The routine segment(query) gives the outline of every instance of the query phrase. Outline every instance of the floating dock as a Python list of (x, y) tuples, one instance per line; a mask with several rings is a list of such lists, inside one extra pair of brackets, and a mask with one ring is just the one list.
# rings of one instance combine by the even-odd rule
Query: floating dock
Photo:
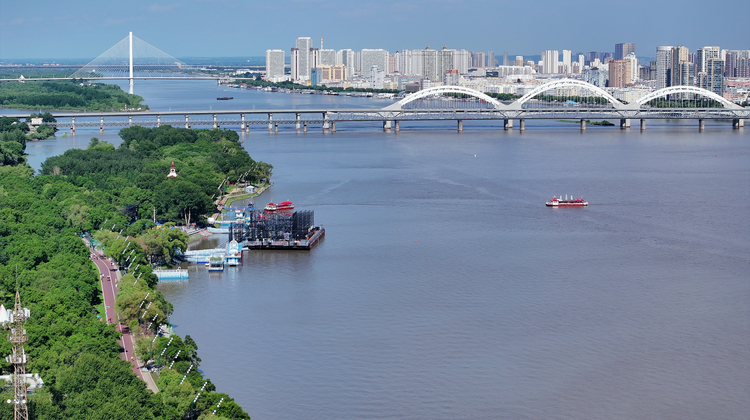
[(182, 269), (161, 269), (159, 270), (152, 270), (153, 274), (155, 274), (160, 281), (184, 281), (188, 280), (188, 270)]
[(249, 249), (261, 249), (284, 250), (309, 250), (316, 246), (325, 235), (325, 229), (321, 227), (316, 227), (306, 239), (295, 239), (289, 238), (281, 240), (272, 240), (268, 239), (256, 240), (248, 240), (245, 246)]

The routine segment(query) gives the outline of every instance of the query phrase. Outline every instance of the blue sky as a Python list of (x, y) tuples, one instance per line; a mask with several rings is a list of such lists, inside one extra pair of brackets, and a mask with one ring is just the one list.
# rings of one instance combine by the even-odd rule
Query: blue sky
[(632, 0), (628, 1), (592, 0), (525, 1), (521, 0), (377, 0), (305, 0), (267, 1), (184, 0), (150, 1), (36, 0), (30, 1), (0, 0), (0, 59), (37, 58), (95, 58), (133, 31), (137, 37), (176, 57), (262, 56), (269, 47), (289, 51), (298, 36), (311, 36), (317, 48), (323, 35), (326, 48), (343, 49), (383, 48), (389, 50), (448, 47), (476, 51), (495, 51), (501, 58), (503, 50), (513, 54), (536, 55), (547, 49), (570, 49), (574, 52), (613, 51), (615, 42), (634, 42), (639, 56), (654, 56), (656, 45), (685, 45), (692, 51), (707, 44), (729, 49), (750, 49), (750, 31), (747, 24), (750, 14), (750, 0)]

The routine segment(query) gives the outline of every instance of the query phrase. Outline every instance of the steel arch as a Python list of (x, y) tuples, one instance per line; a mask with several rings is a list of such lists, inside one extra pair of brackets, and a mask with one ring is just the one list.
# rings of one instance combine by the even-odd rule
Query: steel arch
[(435, 86), (411, 94), (397, 102), (387, 107), (383, 108), (383, 110), (391, 111), (403, 109), (403, 106), (413, 101), (433, 95), (447, 93), (455, 93), (466, 94), (483, 100), (493, 105), (494, 109), (508, 109), (508, 107), (497, 100), (477, 90), (460, 86)]
[(510, 106), (514, 109), (521, 109), (524, 103), (525, 103), (541, 93), (551, 89), (573, 87), (584, 88), (596, 92), (606, 99), (613, 105), (615, 109), (621, 109), (625, 107), (625, 105), (610, 94), (604, 90), (592, 84), (578, 80), (572, 79), (560, 79), (539, 86), (512, 103)]
[(653, 100), (667, 95), (683, 93), (698, 94), (709, 98), (715, 100), (724, 105), (725, 108), (734, 109), (741, 109), (742, 107), (729, 101), (718, 94), (702, 88), (691, 86), (673, 86), (671, 87), (663, 88), (655, 91), (643, 97), (636, 101), (639, 107)]

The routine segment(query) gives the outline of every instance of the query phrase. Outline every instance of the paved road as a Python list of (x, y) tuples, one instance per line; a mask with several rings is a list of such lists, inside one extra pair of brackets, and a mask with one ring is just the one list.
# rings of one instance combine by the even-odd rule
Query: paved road
[(123, 360), (129, 361), (133, 371), (137, 376), (146, 382), (148, 388), (155, 392), (159, 391), (149, 373), (144, 376), (139, 366), (139, 362), (134, 353), (134, 342), (128, 326), (120, 322), (115, 310), (115, 298), (117, 294), (117, 287), (120, 277), (120, 273), (113, 264), (104, 256), (90, 248), (90, 257), (97, 267), (100, 275), (100, 279), (104, 302), (106, 320), (108, 324), (116, 324), (116, 330), (122, 333), (121, 342), (121, 346), (123, 350), (122, 356)]

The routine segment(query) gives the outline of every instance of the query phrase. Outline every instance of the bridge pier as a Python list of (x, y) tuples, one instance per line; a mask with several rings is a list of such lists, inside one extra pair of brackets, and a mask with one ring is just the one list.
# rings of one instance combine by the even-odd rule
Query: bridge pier
[(463, 120), (459, 120), (461, 119), (457, 120), (457, 130), (458, 132), (462, 132), (463, 130)]
[(300, 117), (299, 112), (295, 114), (294, 115), (294, 119), (298, 121), (297, 122), (294, 126), (294, 128), (298, 130), (300, 129), (299, 122)]
[(156, 126), (159, 127), (160, 127), (160, 115), (157, 115), (157, 122)]
[(274, 122), (274, 132), (277, 133), (278, 133), (279, 129), (279, 127), (278, 129), (279, 124), (278, 122)]
[(384, 121), (383, 122), (383, 131), (386, 131), (391, 130), (391, 121), (387, 120), (386, 120)]
[(241, 114), (241, 132), (245, 132), (246, 128), (245, 119), (245, 113)]
[(733, 128), (737, 129), (745, 127), (744, 126), (744, 119), (733, 119)]
[(586, 129), (586, 121), (585, 119), (581, 119), (580, 122), (580, 129), (581, 131), (585, 131)]
[(322, 127), (324, 131), (328, 130), (330, 127), (330, 125), (328, 119), (328, 113), (323, 113), (323, 127)]
[(620, 128), (623, 129), (630, 128), (631, 126), (631, 120), (629, 119), (620, 119)]
[(213, 129), (215, 129), (219, 128), (219, 125), (217, 121), (217, 114), (213, 114)]
[(332, 133), (336, 132), (336, 125), (335, 121), (332, 121), (331, 124), (331, 131)]
[(131, 127), (132, 125), (132, 116), (128, 116), (128, 126)]
[(519, 130), (520, 132), (524, 132), (525, 130), (525, 119), (520, 119), (519, 122)]
[(646, 127), (646, 121), (645, 119), (641, 119), (640, 122), (640, 129), (641, 131), (645, 131)]
[(187, 113), (185, 116), (185, 127), (186, 129), (190, 129), (189, 119), (189, 115)]
[(400, 121), (396, 120), (394, 122), (394, 130), (395, 132), (399, 132), (400, 130)]
[(699, 131), (704, 131), (705, 129), (705, 120), (703, 119), (699, 119)]
[(303, 122), (303, 133), (306, 133), (307, 131), (307, 122), (305, 122), (307, 121)]
[(273, 131), (273, 114), (269, 113), (268, 116), (268, 122), (269, 120), (268, 128), (269, 132)]
[(504, 129), (507, 130), (512, 130), (513, 128), (513, 120), (511, 119), (506, 119), (508, 118), (504, 119)]
[(104, 121), (104, 117), (102, 117), (104, 116), (100, 117), (100, 134), (103, 134)]
[(71, 135), (75, 135), (75, 117), (71, 117)]

